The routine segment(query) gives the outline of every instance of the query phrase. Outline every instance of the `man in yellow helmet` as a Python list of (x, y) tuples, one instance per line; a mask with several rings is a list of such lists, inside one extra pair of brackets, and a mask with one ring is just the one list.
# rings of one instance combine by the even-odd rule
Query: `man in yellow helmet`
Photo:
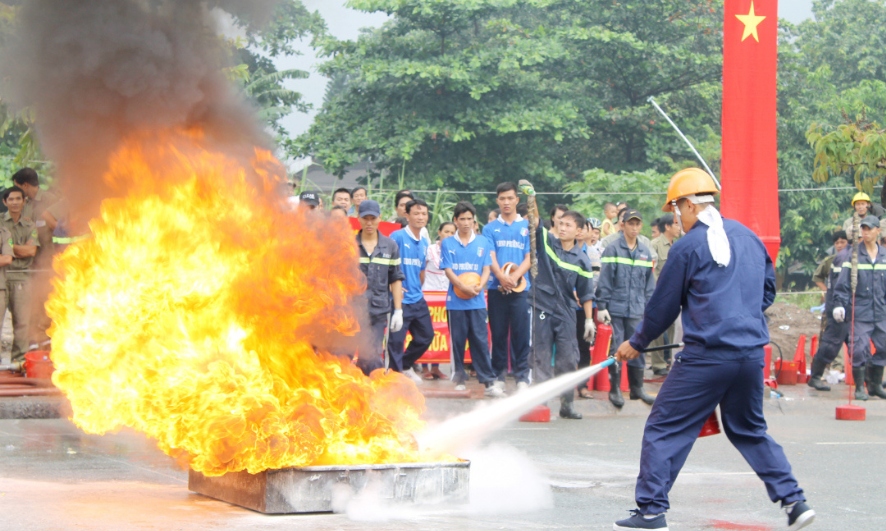
[[(871, 211), (872, 204), (869, 195), (863, 192), (857, 192), (852, 200), (852, 205), (855, 211), (858, 215), (860, 219), (864, 219)], [(851, 216), (845, 220), (842, 227), (849, 237), (849, 243), (856, 242), (861, 235), (860, 232), (856, 233), (853, 233), (853, 216)]]
[(775, 276), (772, 262), (761, 240), (741, 223), (722, 218), (713, 204), (717, 189), (712, 177), (695, 167), (676, 173), (671, 179), (664, 211), (672, 211), (686, 234), (672, 246), (654, 292), (646, 306), (642, 321), (628, 341), (619, 346), (615, 357), (620, 361), (633, 359), (668, 328), (682, 311), (684, 349), (676, 356), (650, 412), (643, 435), (640, 469), (635, 491), (637, 508), (629, 518), (615, 522), (614, 530), (667, 529), (665, 514), (669, 507), (668, 494), (704, 424), (719, 404), (725, 434), (764, 482), (772, 502), (780, 501), (788, 516), (788, 529), (799, 529), (811, 523), (815, 514), (807, 504), (782, 448), (768, 434), (763, 412), (763, 348), (770, 340), (764, 312), (775, 300)]

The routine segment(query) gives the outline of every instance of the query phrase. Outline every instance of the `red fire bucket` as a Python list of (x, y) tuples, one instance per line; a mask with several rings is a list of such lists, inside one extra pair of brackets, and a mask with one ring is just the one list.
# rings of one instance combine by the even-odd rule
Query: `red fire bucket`
[(721, 432), (716, 411), (716, 409), (705, 422), (698, 437), (704, 437), (718, 434)]
[(799, 363), (796, 361), (776, 360), (777, 382), (780, 385), (796, 385), (798, 382), (798, 375)]
[(49, 379), (54, 371), (54, 367), (50, 358), (50, 353), (45, 351), (33, 351), (25, 354), (25, 360), (23, 364), (25, 371), (26, 377), (30, 378)]

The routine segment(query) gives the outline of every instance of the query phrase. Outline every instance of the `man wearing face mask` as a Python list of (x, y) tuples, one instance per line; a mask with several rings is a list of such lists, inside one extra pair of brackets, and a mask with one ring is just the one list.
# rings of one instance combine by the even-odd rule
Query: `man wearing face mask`
[(635, 490), (636, 509), (629, 518), (615, 522), (614, 530), (667, 529), (665, 514), (669, 507), (668, 495), (704, 423), (719, 404), (724, 433), (765, 484), (771, 501), (780, 503), (787, 514), (788, 529), (796, 530), (812, 523), (815, 513), (808, 505), (782, 448), (768, 434), (763, 412), (763, 348), (770, 340), (764, 312), (775, 300), (775, 275), (772, 262), (761, 240), (745, 226), (733, 220), (723, 219), (713, 204), (718, 189), (712, 177), (698, 168), (682, 170), (671, 178), (664, 210), (674, 212), (686, 235), (673, 244), (654, 293), (646, 307), (642, 321), (630, 338), (619, 346), (615, 357), (620, 361), (634, 359), (682, 313), (684, 350), (678, 354), (657, 396), (644, 429), (640, 468)]

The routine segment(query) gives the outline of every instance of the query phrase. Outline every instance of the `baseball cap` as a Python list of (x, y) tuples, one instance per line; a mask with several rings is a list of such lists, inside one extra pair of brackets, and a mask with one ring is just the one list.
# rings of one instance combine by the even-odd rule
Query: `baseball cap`
[(373, 216), (378, 217), (380, 216), (380, 209), (379, 205), (376, 201), (372, 200), (365, 200), (360, 203), (358, 214), (359, 217)]
[(880, 221), (877, 217), (872, 215), (868, 215), (863, 218), (860, 222), (860, 226), (866, 226), (869, 228), (880, 228)]
[(302, 192), (299, 197), (299, 202), (314, 206), (319, 206), (319, 198), (317, 192)]
[(634, 209), (627, 209), (624, 213), (622, 218), (624, 222), (626, 222), (632, 219), (636, 219), (642, 221), (642, 217), (638, 210)]

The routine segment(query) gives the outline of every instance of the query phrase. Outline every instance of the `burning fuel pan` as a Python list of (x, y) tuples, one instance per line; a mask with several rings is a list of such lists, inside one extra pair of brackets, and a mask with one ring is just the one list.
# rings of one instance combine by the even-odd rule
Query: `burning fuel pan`
[(469, 461), (450, 463), (432, 463), (342, 466), (325, 466), (271, 470), (252, 475), (244, 471), (207, 478), (201, 473), (191, 470), (189, 474), (189, 490), (203, 495), (266, 514), (284, 514), (332, 512), (334, 497), (353, 495), (370, 486), (381, 501), (419, 505), (438, 504), (442, 502), (456, 504), (469, 502)]

